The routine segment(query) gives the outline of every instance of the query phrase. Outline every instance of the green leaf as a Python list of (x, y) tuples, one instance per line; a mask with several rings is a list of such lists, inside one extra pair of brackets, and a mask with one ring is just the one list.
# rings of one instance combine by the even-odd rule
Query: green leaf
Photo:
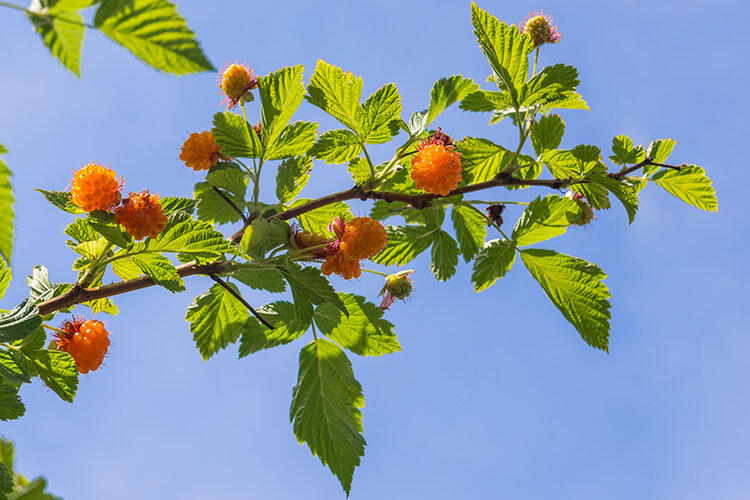
[(13, 475), (11, 471), (5, 464), (0, 463), (0, 495), (5, 498), (8, 498), (2, 494), (11, 492), (14, 490), (14, 486)]
[(482, 291), (490, 287), (499, 279), (503, 277), (512, 267), (515, 260), (515, 247), (512, 241), (506, 240), (495, 239), (486, 242), (482, 248), (478, 253), (474, 265), (471, 279), (476, 292)]
[(215, 190), (217, 189), (237, 207), (243, 207), (248, 180), (246, 173), (235, 164), (220, 163), (211, 168), (206, 177), (206, 182), (196, 183), (194, 191), (194, 195), (198, 204), (198, 219), (221, 224), (238, 221), (242, 219), (241, 215)]
[(633, 223), (638, 207), (638, 201), (636, 189), (624, 183), (603, 174), (596, 174), (589, 177), (593, 182), (602, 185), (619, 199), (623, 205), (628, 215), (629, 223)]
[(379, 89), (367, 99), (362, 108), (362, 112), (357, 123), (361, 131), (361, 136), (363, 141), (369, 144), (379, 144), (389, 141), (393, 135), (398, 134), (398, 122), (402, 111), (401, 101), (396, 84), (388, 83)]
[(286, 291), (286, 284), (282, 275), (276, 268), (256, 267), (244, 267), (231, 275), (244, 284), (254, 289), (261, 290), (265, 290), (274, 293), (280, 293)]
[(347, 130), (341, 129), (324, 132), (310, 150), (310, 154), (316, 158), (324, 160), (328, 163), (333, 164), (343, 164), (356, 157), (360, 154), (362, 150), (359, 140), (355, 134)]
[(653, 175), (652, 180), (658, 185), (674, 196), (680, 199), (686, 203), (706, 211), (718, 212), (718, 201), (711, 180), (707, 177), (704, 169), (700, 167), (692, 165), (683, 167), (679, 170), (662, 170)]
[(367, 356), (375, 356), (400, 351), (401, 347), (393, 331), (393, 325), (382, 317), (384, 312), (374, 304), (366, 301), (364, 297), (352, 294), (338, 293), (348, 312), (348, 317), (330, 304), (323, 304), (316, 309), (314, 317), (315, 322), (321, 332), (339, 345), (357, 354)]
[(247, 175), (237, 164), (220, 163), (212, 167), (206, 176), (206, 182), (212, 186), (223, 190), (229, 194), (235, 196), (241, 201), (245, 195), (248, 182)]
[(579, 82), (578, 77), (578, 72), (576, 68), (563, 64), (558, 64), (546, 67), (523, 86), (519, 96), (519, 101), (522, 106), (544, 105), (553, 104), (558, 101), (563, 101), (567, 99), (569, 92), (574, 91)]
[[(675, 147), (677, 142), (672, 139), (666, 138), (652, 141), (649, 145), (646, 151), (646, 156), (650, 158), (657, 163), (665, 163)], [(661, 168), (661, 167), (654, 165), (647, 165), (642, 168), (642, 170), (645, 176), (648, 176)]]
[(542, 117), (531, 126), (530, 136), (534, 151), (539, 156), (544, 152), (550, 150), (554, 150), (558, 148), (560, 144), (565, 131), (565, 124), (559, 115), (554, 114)]
[(293, 200), (301, 191), (307, 183), (309, 179), (312, 166), (312, 160), (308, 157), (303, 157), (299, 158), (290, 158), (283, 161), (278, 169), (276, 179), (276, 197), (283, 203)]
[(27, 14), (35, 29), (53, 57), (80, 79), (80, 66), (81, 52), (85, 31), (84, 18), (77, 10), (64, 8), (58, 4), (46, 10), (48, 15), (36, 15), (32, 13)]
[(17, 419), (24, 415), (25, 411), (25, 407), (18, 394), (18, 388), (12, 385), (12, 384), (0, 383), (0, 420), (4, 421)]
[(294, 304), (284, 301), (278, 301), (258, 308), (257, 312), (275, 328), (270, 329), (263, 325), (255, 318), (250, 318), (240, 340), (239, 353), (240, 358), (259, 351), (290, 343), (304, 334), (310, 326), (310, 321), (302, 322), (297, 318)]
[(616, 164), (624, 166), (628, 164), (635, 164), (645, 159), (645, 149), (641, 146), (634, 146), (632, 139), (625, 135), (618, 135), (612, 139), (612, 150), (613, 154), (609, 158)]
[(487, 233), (487, 228), (486, 219), (481, 214), (469, 207), (458, 204), (454, 204), (452, 210), (451, 216), (460, 250), (466, 262), (471, 260), (482, 246)]
[(572, 221), (576, 218), (580, 211), (578, 204), (570, 198), (553, 195), (548, 195), (544, 198), (538, 197), (528, 205), (515, 224), (512, 235), (513, 240), (520, 246), (526, 246), (546, 240), (562, 234), (567, 230)]
[(24, 353), (33, 363), (45, 384), (62, 399), (68, 402), (72, 402), (75, 396), (78, 385), (78, 372), (73, 357), (67, 352), (52, 350), (38, 350), (34, 351), (29, 351)]
[(19, 365), (15, 359), (9, 352), (0, 350), (0, 380), (4, 379), (13, 384), (21, 384), (30, 382), (30, 375)]
[(462, 180), (467, 184), (489, 181), (508, 166), (513, 155), (510, 151), (486, 139), (467, 137), (459, 142), (458, 147), (462, 154)]
[[(343, 202), (335, 202), (297, 216), (297, 219), (304, 229), (322, 235), (330, 234), (328, 227), (331, 222), (335, 217), (339, 216), (343, 217), (347, 220), (351, 220), (353, 217), (348, 205)], [(299, 199), (291, 207), (295, 207), (311, 201), (307, 199)]]
[(302, 323), (309, 323), (313, 316), (313, 305), (321, 305), (325, 303), (331, 303), (347, 315), (345, 307), (328, 281), (317, 268), (309, 267), (302, 267), (295, 265), (290, 267), (282, 267), (278, 268), (289, 284), (294, 302), (297, 319)]
[(0, 260), (0, 299), (4, 296), (7, 289), (10, 284), (12, 278), (12, 274), (11, 270), (6, 263), (2, 260)]
[(500, 89), (509, 92), (514, 107), (517, 107), (517, 93), (528, 77), (528, 55), (533, 48), (533, 42), (530, 36), (521, 33), (516, 26), (502, 23), (495, 17), (472, 3), (472, 22), (477, 40), (493, 71), (495, 81)]
[(51, 297), (55, 288), (49, 280), (47, 267), (38, 265), (33, 267), (32, 274), (26, 277), (26, 282), (30, 289), (30, 299), (36, 303)]
[[(188, 307), (186, 315), (186, 321), (190, 322), (190, 329), (199, 351), (205, 361), (217, 352), (237, 340), (244, 330), (250, 314), (247, 308), (228, 291), (219, 284), (215, 284), (206, 292), (198, 296)], [(234, 285), (228, 285), (239, 293)]]
[(434, 85), (431, 91), (431, 98), (426, 119), (427, 124), (431, 123), (440, 114), (451, 105), (464, 99), (466, 96), (479, 89), (479, 85), (472, 80), (461, 75), (454, 75), (450, 77), (439, 79)]
[[(0, 157), (0, 255), (9, 265), (13, 249), (14, 227), (14, 211), (13, 207), (14, 201), (14, 197), (10, 180), (11, 174), (10, 170)], [(7, 152), (3, 145), (0, 143), (0, 154)]]
[(220, 112), (214, 114), (212, 131), (216, 143), (220, 148), (222, 154), (230, 157), (253, 158), (257, 158), (261, 156), (262, 148), (261, 143), (254, 129), (250, 127), (242, 116), (229, 112)]
[[(50, 191), (39, 189), (34, 189), (38, 192), (42, 194), (49, 203), (58, 208), (66, 212), (73, 214), (81, 214), (86, 213), (84, 210), (72, 203), (72, 198), (70, 192), (58, 191)], [(0, 184), (0, 194), (2, 188), (2, 184)], [(0, 165), (4, 165), (0, 160)], [(2, 170), (0, 167), (0, 174)]]
[[(124, 280), (136, 279), (142, 275), (141, 267), (134, 262), (131, 258), (119, 258), (111, 262), (112, 271), (119, 277)], [(122, 255), (126, 254), (123, 250)], [(118, 254), (114, 255), (118, 257)]]
[(275, 144), (282, 131), (288, 124), (292, 116), (299, 106), (305, 93), (305, 88), (302, 80), (303, 76), (303, 65), (299, 65), (291, 67), (285, 67), (258, 79), (258, 85), (261, 104), (261, 115), (263, 142), (267, 150), (273, 150), (280, 147)]
[(136, 243), (133, 247), (133, 251), (146, 250), (156, 252), (162, 252), (185, 253), (200, 257), (214, 258), (223, 253), (236, 254), (238, 250), (208, 223), (203, 221), (193, 220), (188, 213), (180, 212), (171, 215), (165, 228), (156, 239), (149, 239), (142, 243)]
[[(77, 219), (66, 227), (63, 232), (75, 240), (76, 242), (81, 243), (88, 241), (97, 241), (101, 236), (90, 226), (89, 219), (80, 218)], [(73, 248), (78, 245), (72, 244)]]
[(311, 103), (331, 115), (348, 128), (359, 133), (358, 120), (359, 100), (361, 95), (363, 83), (362, 79), (322, 60), (318, 60), (316, 67), (308, 86), (306, 99)]
[(512, 103), (508, 93), (492, 91), (487, 91), (480, 89), (466, 95), (459, 105), (460, 108), (466, 111), (477, 112), (490, 112), (512, 108)]
[(371, 174), (370, 166), (365, 158), (361, 157), (357, 157), (352, 159), (349, 163), (347, 169), (355, 183), (355, 184), (360, 185), (370, 180)]
[(19, 306), (8, 312), (0, 315), (0, 342), (12, 342), (23, 339), (36, 330), (41, 326), (42, 320), (34, 301), (30, 298), (24, 300)]
[(387, 226), (386, 229), (388, 238), (386, 248), (371, 259), (375, 262), (384, 265), (402, 265), (411, 261), (428, 248), (429, 248), (433, 241), (433, 234), (438, 230), (422, 226), (407, 225), (402, 227), (396, 226)]
[(191, 214), (195, 211), (197, 205), (197, 201), (191, 198), (175, 197), (169, 196), (171, 197), (165, 197), (160, 199), (160, 203), (164, 214), (168, 215), (174, 212), (181, 211)]
[(142, 61), (160, 71), (177, 75), (182, 75), (206, 71), (215, 71), (214, 67), (206, 57), (184, 19), (177, 13), (175, 5), (166, 0), (102, 0), (94, 19), (95, 26), (112, 40), (122, 45)]
[(306, 345), (300, 353), (300, 364), (297, 384), (294, 389), (290, 413), (295, 435), (300, 443), (305, 442), (313, 454), (317, 455), (323, 464), (328, 466), (341, 483), (345, 492), (349, 495), (354, 469), (358, 466), (363, 455), (366, 442), (362, 434), (362, 419), (360, 409), (364, 407), (364, 398), (360, 384), (355, 379), (350, 362), (343, 351), (333, 343), (323, 339), (317, 339)]
[(439, 230), (434, 234), (431, 255), (431, 262), (430, 269), (438, 281), (446, 281), (455, 274), (458, 261), (459, 248), (455, 240), (445, 231)]
[(122, 230), (121, 226), (113, 222), (106, 222), (90, 216), (88, 219), (89, 226), (105, 238), (109, 242), (122, 248), (129, 246), (132, 241), (132, 237), (126, 232)]
[(133, 255), (131, 258), (141, 271), (153, 279), (156, 284), (161, 286), (172, 292), (180, 292), (185, 290), (185, 286), (183, 281), (174, 267), (167, 257), (159, 254), (152, 253), (148, 254)]
[(318, 124), (315, 122), (308, 122), (298, 121), (292, 123), (284, 128), (278, 137), (274, 142), (267, 146), (265, 157), (270, 160), (281, 159), (303, 156), (307, 154), (316, 139)]
[(262, 260), (268, 252), (283, 245), (289, 244), (291, 234), (290, 229), (287, 223), (279, 219), (271, 219), (270, 221), (263, 218), (257, 218), (246, 229), (240, 243), (241, 249), (254, 260)]
[(590, 345), (608, 352), (608, 346), (610, 311), (610, 294), (603, 281), (607, 275), (597, 266), (584, 260), (548, 250), (536, 249), (520, 250), (522, 259), (529, 272), (539, 283), (547, 296), (563, 315), (577, 330), (583, 339)]
[(25, 486), (8, 496), (8, 500), (63, 500), (61, 498), (45, 492), (47, 485), (46, 479), (42, 477), (38, 477)]

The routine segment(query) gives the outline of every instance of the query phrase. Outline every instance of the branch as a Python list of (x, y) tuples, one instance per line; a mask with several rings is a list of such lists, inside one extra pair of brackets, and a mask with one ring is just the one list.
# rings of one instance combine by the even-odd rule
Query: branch
[(211, 273), (209, 277), (224, 288), (245, 306), (260, 322), (268, 328), (272, 330), (274, 329), (274, 326), (267, 321), (235, 290), (224, 281), (215, 274)]
[(654, 162), (652, 158), (647, 158), (629, 168), (625, 168), (616, 173), (612, 173), (606, 174), (610, 177), (617, 180), (622, 180), (626, 176), (631, 173), (645, 166), (651, 165), (661, 167), (677, 170), (678, 171), (687, 166), (686, 164), (679, 165), (673, 165)]

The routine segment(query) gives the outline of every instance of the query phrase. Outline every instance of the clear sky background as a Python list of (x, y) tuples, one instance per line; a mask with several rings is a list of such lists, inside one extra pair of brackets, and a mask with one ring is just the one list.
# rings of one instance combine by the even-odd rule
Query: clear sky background
[[(564, 36), (560, 44), (543, 48), (542, 63), (567, 62), (580, 68), (582, 93), (593, 110), (563, 113), (569, 130), (562, 145), (597, 144), (607, 151), (613, 136), (624, 132), (640, 143), (666, 136), (680, 140), (671, 160), (704, 165), (718, 190), (720, 214), (704, 214), (651, 185), (641, 196), (641, 210), (632, 226), (618, 203), (591, 225), (540, 245), (597, 262), (610, 276), (606, 282), (614, 295), (610, 355), (589, 348), (549, 302), (519, 262), (508, 276), (486, 292), (474, 295), (465, 263), (449, 284), (438, 284), (429, 272), (425, 255), (415, 262), (417, 289), (409, 304), (398, 303), (387, 315), (396, 326), (404, 352), (377, 358), (350, 357), (366, 395), (364, 418), (367, 451), (353, 481), (352, 500), (429, 498), (630, 499), (745, 499), (750, 493), (749, 369), (750, 331), (747, 326), (747, 169), (748, 9), (742, 1), (524, 2), (483, 2), (479, 5), (508, 21), (519, 22), (529, 10), (542, 7), (553, 14)], [(294, 437), (287, 416), (300, 348), (309, 339), (239, 360), (234, 346), (203, 363), (183, 317), (190, 300), (211, 286), (209, 278), (193, 277), (181, 296), (153, 288), (116, 298), (122, 314), (104, 318), (114, 339), (104, 368), (82, 378), (75, 404), (63, 403), (38, 381), (21, 392), (29, 411), (22, 420), (0, 424), (0, 432), (18, 443), (18, 469), (26, 475), (46, 474), (53, 491), (69, 500), (205, 498), (283, 500), (344, 498), (337, 480)], [(73, 256), (61, 232), (69, 217), (46, 203), (32, 188), (68, 188), (74, 168), (93, 160), (108, 163), (126, 179), (126, 189), (189, 196), (200, 177), (178, 161), (179, 147), (190, 132), (207, 129), (220, 101), (213, 73), (177, 79), (154, 72), (96, 32), (86, 34), (81, 82), (53, 62), (21, 14), (0, 9), (0, 139), (12, 152), (5, 158), (15, 173), (18, 223), (13, 269), (16, 278), (4, 302), (8, 308), (28, 293), (22, 279), (36, 263), (47, 265), (54, 281), (71, 281)], [(308, 79), (319, 57), (364, 77), (365, 95), (391, 80), (399, 86), (407, 114), (425, 108), (433, 81), (458, 72), (482, 82), (489, 70), (471, 32), (468, 1), (292, 2), (205, 1), (179, 0), (178, 5), (215, 64), (245, 60), (262, 75), (285, 65), (304, 64)], [(450, 110), (435, 123), (455, 137), (482, 136), (510, 146), (516, 135), (508, 123), (486, 127), (487, 116)], [(316, 163), (311, 184), (302, 194), (315, 196), (348, 186), (344, 168)], [(374, 300), (382, 282), (375, 276), (343, 285)], [(296, 118), (321, 120), (321, 131), (336, 127), (321, 111), (304, 102)], [(279, 298), (247, 291), (250, 302), (260, 304)], [(387, 146), (373, 150), (378, 162), (393, 154)], [(531, 196), (496, 190), (497, 199)], [(520, 211), (508, 209), (506, 219), (510, 225)], [(366, 215), (367, 204), (356, 204), (353, 212)], [(258, 116), (257, 101), (248, 110)]]

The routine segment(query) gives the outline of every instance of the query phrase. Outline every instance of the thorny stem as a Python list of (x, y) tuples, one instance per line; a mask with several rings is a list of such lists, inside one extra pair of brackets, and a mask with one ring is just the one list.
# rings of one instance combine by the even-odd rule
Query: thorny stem
[(213, 273), (209, 273), (209, 277), (213, 280), (218, 284), (224, 288), (247, 308), (260, 322), (268, 328), (272, 330), (274, 329), (274, 326), (267, 321), (233, 288), (230, 285)]
[(90, 24), (77, 21), (53, 14), (36, 11), (14, 4), (3, 1), (0, 1), (0, 6), (5, 7), (26, 13), (27, 15), (49, 19), (54, 19), (79, 26), (83, 26), (90, 29), (98, 29), (97, 26)]

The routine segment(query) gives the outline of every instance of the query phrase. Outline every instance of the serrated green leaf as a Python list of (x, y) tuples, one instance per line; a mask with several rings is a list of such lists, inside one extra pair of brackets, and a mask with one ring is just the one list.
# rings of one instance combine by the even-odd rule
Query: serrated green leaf
[(590, 345), (608, 352), (609, 325), (610, 315), (609, 291), (603, 281), (607, 276), (598, 266), (578, 258), (548, 250), (536, 249), (520, 250), (523, 262), (531, 274), (539, 283), (547, 296), (563, 315), (577, 330), (583, 339)]
[(87, 241), (96, 241), (100, 236), (91, 226), (88, 219), (80, 218), (77, 219), (66, 227), (63, 232), (75, 240), (76, 242), (81, 243)]
[(355, 184), (360, 185), (370, 180), (371, 174), (370, 166), (365, 158), (361, 157), (357, 157), (350, 161), (347, 169), (355, 183)]
[(38, 477), (12, 494), (8, 495), (8, 500), (63, 500), (61, 498), (45, 492), (47, 485), (46, 479), (42, 477)]
[(221, 163), (212, 167), (206, 175), (206, 182), (212, 186), (223, 190), (228, 194), (233, 195), (241, 200), (245, 195), (248, 182), (247, 175), (238, 165), (226, 163)]
[(286, 222), (276, 219), (267, 220), (263, 218), (257, 218), (246, 229), (240, 243), (242, 250), (254, 260), (262, 260), (266, 254), (272, 250), (281, 246), (289, 244), (291, 233), (289, 226)]
[(156, 284), (161, 286), (172, 292), (180, 292), (185, 290), (185, 285), (174, 266), (167, 257), (154, 253), (146, 253), (148, 254), (133, 255), (131, 258), (141, 271), (153, 279)]
[(474, 265), (471, 279), (476, 292), (482, 291), (490, 287), (499, 279), (503, 277), (512, 267), (515, 260), (515, 247), (511, 241), (507, 240), (494, 239), (486, 242), (478, 253)]
[(321, 305), (325, 303), (330, 303), (346, 314), (346, 309), (331, 285), (318, 269), (311, 267), (302, 268), (296, 264), (295, 266), (278, 268), (289, 284), (294, 302), (297, 319), (302, 323), (309, 323), (313, 316), (313, 305)]
[(460, 250), (466, 263), (473, 259), (477, 252), (482, 246), (487, 233), (487, 228), (486, 219), (479, 213), (469, 207), (458, 204), (453, 204), (451, 216)]
[[(73, 214), (81, 214), (86, 213), (83, 209), (73, 204), (71, 195), (69, 192), (59, 191), (50, 191), (39, 189), (34, 189), (38, 192), (42, 194), (49, 203), (58, 208), (66, 212)], [(0, 182), (0, 189), (2, 188), (2, 184)], [(2, 164), (1, 160), (0, 164)]]
[[(657, 163), (665, 163), (669, 157), (677, 143), (674, 139), (665, 138), (652, 141), (646, 149), (646, 156), (650, 158)], [(661, 167), (654, 165), (646, 165), (641, 169), (646, 177), (660, 169)]]
[(360, 409), (364, 407), (364, 398), (360, 384), (355, 379), (350, 362), (343, 351), (333, 343), (323, 339), (317, 339), (305, 346), (300, 353), (300, 364), (297, 384), (294, 389), (290, 413), (295, 435), (300, 443), (305, 442), (313, 453), (326, 465), (340, 481), (345, 492), (350, 493), (353, 474), (363, 455), (366, 442), (362, 434), (362, 419)]
[(143, 62), (160, 71), (177, 75), (182, 75), (206, 71), (215, 71), (214, 67), (204, 54), (192, 31), (188, 27), (184, 19), (177, 13), (175, 5), (166, 0), (102, 0), (94, 18), (94, 25), (107, 36), (127, 49)]
[(306, 99), (311, 103), (331, 115), (348, 128), (359, 133), (358, 120), (359, 99), (361, 95), (363, 82), (361, 78), (319, 59), (307, 89)]
[(359, 140), (355, 134), (345, 129), (338, 129), (325, 132), (319, 138), (309, 151), (311, 155), (318, 159), (322, 159), (331, 164), (341, 164), (346, 163), (360, 154), (362, 150)]
[(570, 198), (553, 195), (548, 195), (543, 198), (537, 197), (528, 205), (515, 224), (512, 235), (513, 240), (520, 246), (525, 246), (544, 241), (564, 233), (580, 212), (578, 204)]
[(519, 101), (522, 106), (536, 106), (549, 105), (559, 101), (567, 99), (569, 92), (574, 91), (579, 82), (578, 77), (578, 72), (576, 68), (563, 64), (558, 64), (546, 67), (520, 88), (519, 97)]
[(11, 384), (0, 383), (0, 420), (4, 421), (17, 419), (24, 415), (25, 411), (25, 407), (18, 394), (18, 388)]
[(308, 157), (290, 158), (283, 161), (278, 169), (276, 179), (276, 197), (283, 203), (293, 200), (301, 191), (307, 183), (309, 179), (312, 166), (312, 160)]
[(25, 371), (23, 367), (19, 365), (13, 356), (7, 351), (0, 350), (0, 380), (4, 379), (13, 384), (17, 384), (28, 383), (30, 380), (30, 375)]
[(462, 180), (468, 184), (482, 182), (490, 180), (508, 166), (513, 155), (510, 151), (486, 139), (467, 137), (459, 142), (458, 147), (462, 154), (461, 158), (462, 164)]
[(195, 211), (197, 204), (196, 200), (190, 198), (176, 197), (170, 196), (159, 199), (164, 214), (168, 215), (174, 212), (181, 211), (191, 214)]
[(113, 222), (106, 222), (89, 217), (88, 222), (91, 228), (104, 237), (109, 242), (122, 248), (127, 247), (132, 241), (132, 237), (120, 227), (121, 226)]
[(259, 351), (290, 343), (304, 334), (310, 326), (310, 322), (300, 322), (296, 314), (295, 305), (285, 301), (279, 301), (258, 308), (257, 312), (267, 321), (275, 327), (270, 329), (263, 325), (255, 318), (250, 318), (240, 340), (239, 353), (240, 358)]
[(358, 126), (361, 131), (362, 140), (369, 144), (380, 144), (389, 141), (393, 135), (398, 133), (397, 122), (400, 118), (402, 108), (400, 96), (396, 84), (388, 83), (379, 89), (367, 99), (362, 108), (358, 121)]
[(616, 196), (620, 200), (624, 207), (628, 216), (629, 223), (633, 223), (638, 207), (638, 201), (637, 192), (635, 188), (631, 186), (605, 175), (599, 174), (589, 176), (592, 182), (602, 185)]
[(47, 267), (38, 265), (33, 267), (32, 274), (26, 277), (26, 283), (30, 289), (30, 299), (36, 303), (41, 300), (45, 300), (51, 297), (55, 288), (49, 280)]
[[(197, 203), (197, 219), (210, 223), (223, 224), (236, 222), (242, 219), (238, 212), (232, 208), (222, 196), (207, 182), (199, 182), (194, 187), (194, 196)], [(230, 193), (223, 193), (236, 205), (240, 206), (244, 205), (244, 199)]]
[[(217, 352), (237, 340), (244, 330), (250, 314), (247, 308), (228, 291), (219, 284), (215, 284), (206, 292), (198, 296), (188, 307), (185, 319), (190, 323), (190, 330), (193, 334), (193, 338), (201, 355), (205, 361)], [(231, 284), (229, 286), (239, 293), (236, 287)]]
[(133, 251), (142, 251), (180, 253), (190, 254), (195, 256), (211, 258), (216, 257), (223, 253), (236, 254), (238, 250), (207, 222), (192, 219), (188, 213), (179, 212), (170, 216), (168, 223), (156, 239), (149, 238), (144, 242), (133, 245)]
[(512, 107), (511, 97), (508, 93), (493, 91), (487, 91), (480, 89), (470, 93), (464, 97), (459, 106), (462, 110), (474, 112), (492, 112), (498, 110), (508, 109)]
[(558, 148), (560, 144), (565, 131), (565, 123), (559, 115), (554, 114), (542, 117), (531, 126), (530, 137), (534, 151), (539, 156), (544, 152), (550, 150), (554, 150)]
[(276, 144), (282, 131), (288, 124), (292, 116), (299, 106), (305, 93), (305, 88), (302, 80), (303, 76), (303, 65), (299, 65), (291, 67), (284, 67), (259, 79), (258, 84), (261, 106), (261, 116), (263, 140), (266, 151), (272, 151), (281, 147)]
[(242, 116), (229, 112), (214, 113), (212, 133), (216, 143), (220, 148), (222, 154), (230, 157), (253, 158), (257, 158), (261, 156), (262, 150), (262, 146), (259, 138), (255, 130), (251, 128)]
[(67, 352), (51, 350), (24, 351), (24, 353), (33, 363), (37, 370), (39, 375), (46, 385), (62, 399), (68, 402), (72, 402), (75, 396), (78, 385), (78, 372), (73, 357)]
[(628, 164), (635, 164), (645, 159), (645, 149), (641, 146), (634, 146), (632, 139), (625, 135), (618, 135), (612, 139), (612, 150), (613, 154), (609, 158), (616, 164), (624, 166)]
[(34, 301), (30, 298), (24, 300), (19, 306), (8, 312), (0, 315), (0, 342), (12, 342), (24, 339), (40, 327), (42, 320)]
[[(112, 271), (119, 277), (124, 280), (134, 279), (140, 277), (142, 274), (141, 268), (130, 258), (119, 258), (112, 261), (111, 264)], [(123, 251), (121, 255), (123, 255), (127, 252)], [(119, 256), (116, 252), (115, 257)]]
[(706, 211), (718, 211), (718, 203), (715, 190), (710, 179), (707, 177), (704, 169), (695, 165), (683, 167), (679, 170), (663, 170), (658, 172), (652, 176), (652, 180), (658, 185), (674, 196), (680, 199), (686, 203)]
[(341, 346), (357, 354), (367, 356), (375, 356), (400, 351), (401, 347), (393, 331), (393, 325), (383, 318), (383, 311), (374, 304), (367, 302), (364, 297), (352, 294), (338, 293), (348, 312), (348, 317), (330, 304), (323, 304), (316, 309), (314, 317), (315, 323), (322, 333)]
[(5, 261), (0, 259), (0, 299), (4, 296), (7, 289), (10, 284), (12, 277), (12, 271), (5, 262)]
[(67, 9), (56, 5), (47, 10), (46, 15), (38, 15), (28, 12), (27, 14), (34, 28), (53, 57), (80, 79), (80, 64), (81, 52), (85, 31), (84, 18), (76, 9)]
[(432, 273), (438, 281), (445, 281), (451, 278), (455, 274), (458, 261), (459, 249), (456, 242), (447, 232), (440, 230), (433, 235), (433, 243), (431, 253), (431, 261), (430, 268)]
[[(331, 222), (334, 218), (339, 216), (349, 220), (353, 219), (349, 206), (343, 202), (336, 202), (299, 215), (297, 219), (304, 229), (318, 234), (325, 235), (330, 234), (328, 227)], [(311, 201), (307, 199), (298, 199), (291, 206), (295, 207)]]
[(384, 265), (402, 265), (411, 261), (428, 248), (429, 248), (433, 241), (433, 234), (438, 230), (422, 226), (407, 225), (402, 227), (396, 226), (387, 226), (386, 230), (388, 238), (386, 248), (371, 259), (375, 262)]
[[(12, 173), (2, 159), (0, 159), (0, 256), (10, 265), (12, 255), (14, 234), (14, 209), (13, 205), (15, 200), (10, 179)], [(0, 154), (7, 152), (3, 145), (0, 143)]]
[(244, 284), (254, 289), (261, 290), (265, 290), (274, 293), (280, 293), (286, 291), (286, 284), (282, 274), (276, 269), (261, 267), (254, 268), (252, 267), (244, 267), (231, 275)]
[(464, 99), (465, 97), (478, 89), (479, 85), (472, 80), (461, 75), (453, 75), (453, 76), (439, 79), (433, 86), (431, 93), (431, 98), (426, 119), (427, 124), (431, 123), (440, 114), (451, 105)]
[(306, 155), (316, 140), (318, 123), (314, 122), (308, 122), (298, 121), (292, 123), (284, 128), (278, 137), (274, 142), (267, 146), (265, 157), (270, 160), (282, 159), (302, 156)]
[(8, 493), (13, 491), (14, 489), (13, 472), (4, 464), (0, 463), (0, 495), (7, 499), (4, 493)]

